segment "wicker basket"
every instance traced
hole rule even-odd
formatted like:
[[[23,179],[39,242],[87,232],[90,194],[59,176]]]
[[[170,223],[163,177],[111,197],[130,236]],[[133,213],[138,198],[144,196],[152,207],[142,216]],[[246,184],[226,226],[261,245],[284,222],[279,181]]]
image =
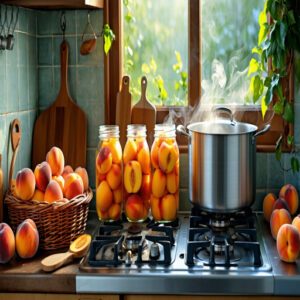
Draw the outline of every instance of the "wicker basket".
[[[87,192],[74,198],[67,202],[64,199],[53,203],[40,202],[35,200],[24,201],[17,199],[9,190],[7,193],[5,199],[5,203],[8,209],[9,220],[13,230],[15,231],[18,225],[27,218],[33,219],[37,226],[39,232],[40,242],[40,248],[46,250],[53,250],[68,247],[73,239],[85,231],[89,208],[89,204],[93,196],[91,189],[90,188]]]

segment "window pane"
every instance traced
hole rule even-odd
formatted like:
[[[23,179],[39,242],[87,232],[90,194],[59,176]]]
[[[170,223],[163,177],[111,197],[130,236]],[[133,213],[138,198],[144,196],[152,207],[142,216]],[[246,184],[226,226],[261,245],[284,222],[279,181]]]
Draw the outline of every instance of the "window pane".
[[[188,43],[188,26],[187,18],[188,0],[153,0],[149,1],[133,0],[123,0],[123,4],[124,60],[123,73],[131,76],[131,88],[132,98],[134,102],[138,101],[140,97],[140,81],[142,76],[146,75],[148,80],[147,97],[151,102],[157,105],[187,105],[187,99]]]
[[[249,86],[249,78],[247,78],[247,69],[251,56],[251,50],[257,43],[257,36],[259,28],[258,23],[258,16],[264,5],[264,1],[260,0],[201,0],[201,18],[202,34],[201,38],[202,48],[202,98],[201,102],[209,103],[244,104]]]

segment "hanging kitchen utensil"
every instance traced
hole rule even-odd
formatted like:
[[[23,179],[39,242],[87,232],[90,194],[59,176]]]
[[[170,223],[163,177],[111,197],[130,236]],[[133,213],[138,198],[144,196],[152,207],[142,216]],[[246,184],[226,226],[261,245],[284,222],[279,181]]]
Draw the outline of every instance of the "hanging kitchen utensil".
[[[85,167],[86,165],[86,157],[87,123],[86,115],[80,107],[75,104],[69,93],[68,80],[68,63],[69,47],[67,42],[64,37],[60,47],[61,63],[61,83],[58,95],[54,103],[48,108],[40,114],[35,123],[33,136],[32,153],[32,167],[41,162],[44,161],[47,153],[53,146],[57,146],[63,151],[65,159],[65,163],[74,167],[80,166]],[[64,15],[62,15],[61,26],[64,36],[66,25],[64,19]]]
[[[122,148],[124,148],[126,140],[126,133],[127,125],[131,123],[131,94],[129,91],[130,81],[130,77],[126,75],[127,76],[123,76],[122,81],[121,90],[119,91],[117,95],[116,106],[116,123],[119,127],[120,133],[120,140]]]
[[[59,253],[51,255],[45,258],[41,261],[42,269],[47,272],[50,272],[55,270],[61,267],[62,266],[72,262],[73,258],[80,258],[84,256],[87,252],[89,248],[91,241],[91,236],[87,234],[82,234],[84,235],[79,236],[76,240],[72,242],[70,246],[68,251],[64,253]]]
[[[13,50],[14,42],[14,33],[17,22],[18,21],[19,7],[16,8],[16,13],[14,13],[15,10],[13,6],[11,8],[11,18],[10,23],[8,29],[8,34],[6,37],[6,49],[9,50]]]
[[[134,124],[145,124],[147,129],[147,137],[148,145],[151,147],[153,139],[154,133],[154,128],[156,121],[156,110],[155,106],[148,101],[146,97],[147,79],[144,75],[141,80],[141,97],[139,101],[133,106],[131,113],[131,123]]]
[[[0,27],[1,25],[0,34],[0,50],[5,50],[6,48],[6,40],[5,29],[7,21],[7,6],[5,6],[5,10],[4,14],[2,14],[2,10],[3,6],[0,5]]]
[[[10,167],[9,174],[9,188],[12,189],[12,182],[13,172],[17,155],[20,144],[21,136],[21,129],[20,122],[18,119],[14,119],[11,124],[10,132],[11,142],[13,154]]]
[[[96,35],[93,27],[90,21],[90,12],[88,12],[87,19],[87,23],[83,32],[82,37],[82,43],[80,47],[80,54],[83,55],[87,55],[91,53],[95,50],[96,46],[97,39],[97,35]],[[93,36],[93,38],[84,40],[84,36],[88,34],[88,32],[87,34],[89,28],[91,29]]]

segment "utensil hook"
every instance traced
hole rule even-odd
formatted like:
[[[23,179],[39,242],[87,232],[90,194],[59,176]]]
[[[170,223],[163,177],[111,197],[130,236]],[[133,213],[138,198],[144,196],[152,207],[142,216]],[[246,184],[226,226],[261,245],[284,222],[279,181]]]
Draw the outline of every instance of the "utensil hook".
[[[15,10],[13,6],[12,5],[11,17],[11,21],[8,32],[9,34],[13,35],[16,27],[17,21],[18,23],[19,7],[16,7],[16,13],[14,13]],[[12,31],[9,30],[12,28]]]
[[[65,41],[65,36],[66,26],[66,22],[65,11],[62,11],[60,21],[60,25],[63,35],[63,41]]]
[[[95,39],[97,39],[97,36],[96,35],[93,27],[90,20],[90,11],[88,11],[87,18],[87,23],[84,29],[82,36],[82,42],[84,37],[84,35],[87,33],[89,26],[93,34]]]

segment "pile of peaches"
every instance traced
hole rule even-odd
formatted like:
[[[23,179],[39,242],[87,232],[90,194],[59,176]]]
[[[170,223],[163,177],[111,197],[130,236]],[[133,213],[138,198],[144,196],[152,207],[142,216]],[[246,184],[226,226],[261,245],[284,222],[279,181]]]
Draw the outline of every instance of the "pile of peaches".
[[[286,262],[295,262],[300,253],[300,215],[296,215],[299,204],[298,192],[294,186],[290,184],[285,184],[280,190],[278,199],[272,192],[266,195],[263,202],[263,211],[265,220],[270,222],[271,233],[276,242],[277,249],[280,259]]]
[[[46,160],[36,166],[34,172],[30,168],[25,168],[19,171],[16,176],[16,179],[12,187],[14,195],[19,199],[25,201],[29,200],[42,201],[52,203],[59,200],[64,201],[68,201],[81,194],[88,189],[89,183],[88,175],[86,169],[81,167],[76,168],[75,173],[70,165],[65,166],[65,161],[63,151],[57,147],[52,147],[46,156]]]

